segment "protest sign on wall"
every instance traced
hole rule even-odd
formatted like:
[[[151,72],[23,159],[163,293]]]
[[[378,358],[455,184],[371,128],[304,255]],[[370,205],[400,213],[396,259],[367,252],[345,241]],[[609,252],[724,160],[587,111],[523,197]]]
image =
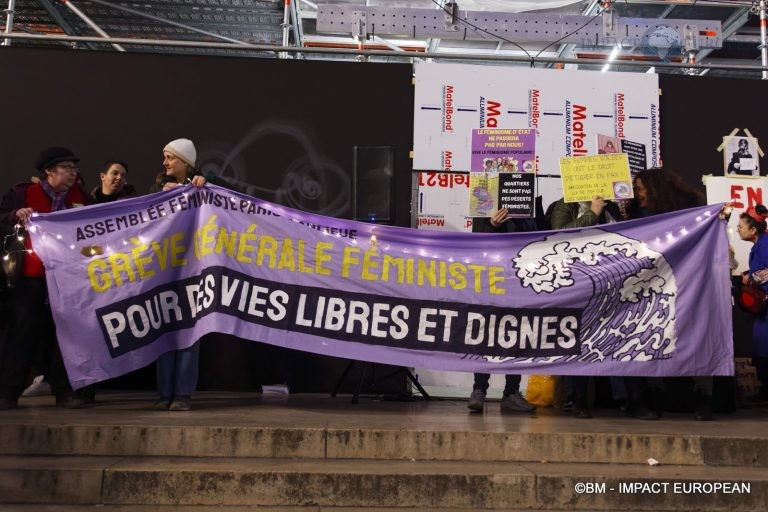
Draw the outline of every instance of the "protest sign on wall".
[[[768,200],[768,177],[757,178],[713,176],[709,175],[702,178],[706,189],[708,204],[715,204],[727,202],[732,204],[733,212],[728,223],[728,236],[730,245],[734,248],[735,256],[738,263],[737,271],[742,272],[749,269],[749,253],[753,245],[751,242],[741,240],[736,230],[740,214],[757,204],[765,205]]]

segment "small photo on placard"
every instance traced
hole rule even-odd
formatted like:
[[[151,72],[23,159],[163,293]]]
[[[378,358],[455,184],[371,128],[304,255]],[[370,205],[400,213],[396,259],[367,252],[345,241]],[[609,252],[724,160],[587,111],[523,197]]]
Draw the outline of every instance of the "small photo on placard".
[[[633,190],[631,184],[625,181],[617,181],[613,183],[614,197],[616,199],[631,199],[633,196]]]
[[[600,134],[597,135],[598,147],[598,154],[606,154],[621,153],[621,142],[619,138]]]
[[[490,217],[498,208],[498,195],[499,173],[488,173],[474,172],[470,174],[470,199],[469,216],[474,217]]]

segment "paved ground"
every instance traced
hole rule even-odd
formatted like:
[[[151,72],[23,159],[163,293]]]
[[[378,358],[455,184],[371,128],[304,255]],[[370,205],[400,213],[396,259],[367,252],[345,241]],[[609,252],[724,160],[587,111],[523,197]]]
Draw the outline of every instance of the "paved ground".
[[[483,414],[469,413],[464,400],[439,400],[406,402],[378,401],[362,398],[358,404],[351,404],[349,396],[330,397],[326,395],[304,394],[281,398],[252,393],[203,392],[194,396],[192,412],[152,411],[155,394],[144,392],[99,392],[96,403],[81,410],[67,410],[54,407],[52,397],[21,398],[18,410],[0,411],[0,425],[36,422],[46,424],[93,425],[161,425],[228,426],[290,428],[360,428],[500,432],[560,433],[567,432],[631,434],[656,434],[768,439],[768,405],[758,405],[749,410],[739,409],[731,414],[717,414],[712,422],[695,421],[692,414],[668,413],[659,421],[643,421],[623,416],[618,410],[596,410],[592,419],[579,420],[552,408],[540,408],[533,414],[516,413],[500,414],[498,402],[489,401]]]

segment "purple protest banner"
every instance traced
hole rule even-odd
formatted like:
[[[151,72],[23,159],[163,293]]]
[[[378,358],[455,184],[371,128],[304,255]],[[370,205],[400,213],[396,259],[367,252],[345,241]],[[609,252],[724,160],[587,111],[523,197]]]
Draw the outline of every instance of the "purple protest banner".
[[[72,385],[79,387],[143,367],[168,350],[187,347],[211,331],[314,353],[407,366],[460,371],[581,375],[732,375],[733,369],[728,248],[724,223],[716,218],[720,206],[708,206],[641,220],[569,231],[508,234],[445,233],[367,224],[303,213],[210,185],[198,190],[189,186],[139,198],[36,216],[29,225],[34,247],[46,265],[49,294],[63,356]]]

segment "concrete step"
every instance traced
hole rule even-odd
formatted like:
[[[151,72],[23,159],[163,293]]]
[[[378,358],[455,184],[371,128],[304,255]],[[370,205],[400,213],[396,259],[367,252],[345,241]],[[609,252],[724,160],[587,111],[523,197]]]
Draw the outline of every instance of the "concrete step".
[[[88,455],[109,456],[246,457],[328,459],[350,459],[541,462],[644,463],[652,457],[666,464],[685,465],[729,465],[768,467],[768,439],[658,433],[558,432],[504,432],[437,430],[419,430],[365,427],[352,428],[280,427],[263,426],[237,427],[198,425],[92,425],[9,423],[6,416],[6,423],[0,425],[0,455]]]
[[[7,504],[96,505],[141,505],[148,506],[195,505],[217,506],[386,507],[481,509],[612,510],[745,511],[768,510],[768,468],[751,468],[666,465],[656,466],[625,464],[557,464],[494,462],[462,462],[355,460],[330,460],[132,457],[28,457],[2,456],[0,460],[0,501]]]
[[[164,506],[150,505],[56,505],[26,504],[4,505],[0,504],[0,512],[162,512],[216,512],[220,511],[231,512],[371,512],[468,512],[467,508],[446,508],[424,507],[415,508],[387,507],[331,507],[310,505],[305,507],[298,507],[235,505],[218,505],[214,506],[196,505],[168,505]],[[484,509],[484,512],[541,512],[541,509],[517,508],[506,508],[502,509]],[[549,508],[551,512],[564,512],[571,509],[557,509]],[[639,510],[629,510],[625,508],[621,512],[642,512]]]
[[[0,512],[163,512],[217,512],[221,511],[230,512],[371,512],[468,512],[467,508],[446,508],[424,507],[415,508],[387,507],[332,507],[311,505],[306,507],[241,505],[218,505],[214,506],[198,505],[102,505],[54,505],[26,504],[4,505],[0,504]],[[484,509],[484,512],[541,512],[541,509],[517,508],[506,508],[502,509]],[[554,509],[550,508],[549,511],[556,512],[564,512],[571,509]],[[622,509],[622,512],[642,512],[638,510]]]

